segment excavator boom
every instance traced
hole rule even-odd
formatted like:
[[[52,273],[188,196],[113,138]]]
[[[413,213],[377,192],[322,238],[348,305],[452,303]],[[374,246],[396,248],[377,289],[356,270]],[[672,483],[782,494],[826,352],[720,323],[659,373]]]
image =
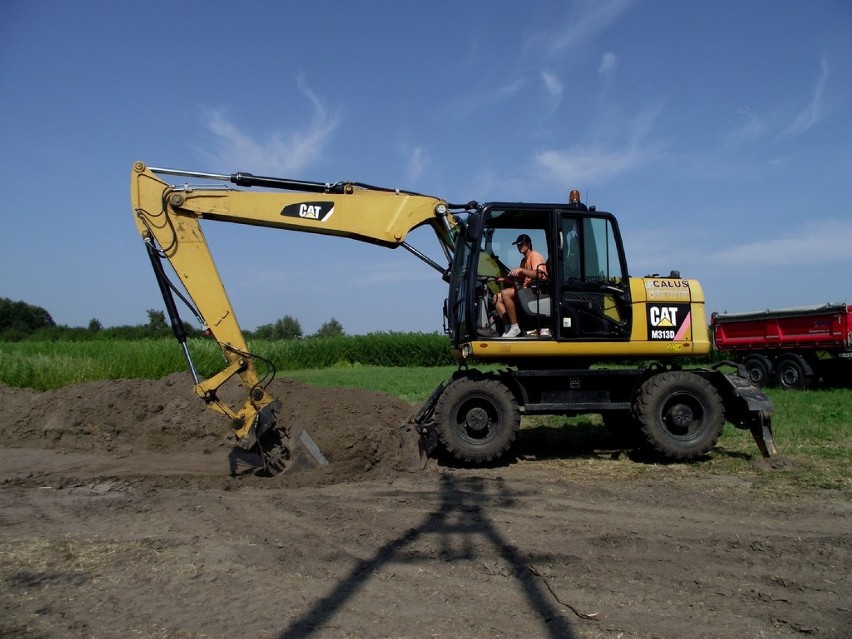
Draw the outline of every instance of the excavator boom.
[[[132,166],[131,197],[137,228],[145,243],[176,336],[183,350],[195,382],[195,393],[212,409],[230,418],[239,449],[259,455],[258,464],[275,473],[285,470],[300,439],[316,462],[322,463],[321,455],[306,433],[290,433],[276,425],[279,402],[266,391],[266,380],[261,380],[201,228],[201,220],[221,221],[351,238],[391,248],[403,246],[444,274],[447,270],[405,243],[410,230],[427,224],[433,229],[449,261],[453,244],[454,220],[445,201],[429,196],[349,182],[330,184],[254,176],[245,172],[228,175],[151,168],[139,161]],[[201,381],[193,364],[175,300],[175,294],[189,304],[204,328],[217,340],[226,362],[223,370]],[[164,174],[230,182],[238,186],[259,187],[276,191],[250,192],[219,184],[199,186],[169,184],[159,176]],[[247,394],[242,406],[230,406],[220,398],[219,388],[236,376]],[[168,277],[162,261],[169,261],[190,299],[186,299]],[[249,461],[248,452],[237,453],[243,463]]]

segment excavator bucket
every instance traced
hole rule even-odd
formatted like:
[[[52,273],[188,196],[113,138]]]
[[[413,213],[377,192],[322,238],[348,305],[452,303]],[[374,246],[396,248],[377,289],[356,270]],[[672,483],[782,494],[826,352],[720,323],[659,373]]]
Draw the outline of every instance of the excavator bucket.
[[[264,408],[258,415],[254,429],[255,443],[249,448],[236,447],[229,453],[229,469],[232,476],[254,471],[269,475],[287,474],[326,465],[328,461],[308,433],[297,424],[284,428],[277,426],[275,412],[281,405],[276,401]]]
[[[291,426],[287,431],[273,430],[260,439],[252,449],[233,448],[229,454],[229,471],[232,476],[254,471],[269,475],[288,474],[327,465],[328,461],[324,456],[317,445],[307,432],[298,426]]]

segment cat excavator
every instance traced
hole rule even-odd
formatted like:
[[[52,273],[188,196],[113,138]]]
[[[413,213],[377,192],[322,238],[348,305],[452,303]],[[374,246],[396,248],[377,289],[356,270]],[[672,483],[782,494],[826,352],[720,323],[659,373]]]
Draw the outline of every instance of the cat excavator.
[[[771,425],[772,403],[739,366],[726,361],[707,368],[684,368],[684,363],[709,354],[711,346],[702,285],[677,273],[630,276],[615,216],[582,203],[576,190],[562,203],[476,202],[452,203],[438,197],[351,181],[328,183],[259,176],[248,173],[221,174],[152,167],[136,161],[131,171],[131,197],[136,225],[146,248],[173,330],[193,376],[195,394],[211,409],[229,418],[236,444],[229,459],[232,475],[244,467],[272,475],[328,462],[308,432],[296,426],[283,426],[281,402],[267,391],[269,376],[261,377],[256,363],[264,360],[249,350],[202,230],[202,221],[226,222],[344,237],[392,249],[402,247],[434,269],[449,285],[442,318],[458,370],[437,388],[399,433],[407,446],[416,450],[420,464],[440,449],[463,463],[480,464],[495,461],[512,448],[524,415],[548,414],[570,416],[598,412],[609,428],[635,437],[664,458],[688,460],[705,455],[717,442],[726,421],[751,432],[762,456],[777,455]],[[177,300],[189,307],[206,333],[216,339],[225,361],[223,370],[204,380],[196,370]],[[411,230],[431,226],[444,255],[444,265],[407,242]],[[535,271],[515,280],[521,238],[545,258]],[[508,338],[506,313],[496,304],[503,288],[512,286],[518,335]],[[223,398],[221,388],[234,379],[244,394],[233,404]],[[188,177],[197,183],[170,183]],[[182,285],[173,282],[167,263]]]

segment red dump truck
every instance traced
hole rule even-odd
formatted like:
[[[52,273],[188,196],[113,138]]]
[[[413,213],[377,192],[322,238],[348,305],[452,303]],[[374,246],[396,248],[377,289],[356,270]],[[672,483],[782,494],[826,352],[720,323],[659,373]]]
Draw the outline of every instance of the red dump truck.
[[[849,385],[852,381],[852,305],[840,304],[825,305],[731,314],[712,313],[711,320],[716,350],[744,364],[753,384],[760,386],[777,385],[785,389],[805,388],[817,380],[830,384]]]

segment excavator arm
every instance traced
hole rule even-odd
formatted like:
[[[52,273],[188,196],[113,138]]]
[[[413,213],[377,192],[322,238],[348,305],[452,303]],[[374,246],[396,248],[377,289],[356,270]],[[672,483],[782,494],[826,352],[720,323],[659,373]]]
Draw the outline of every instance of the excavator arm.
[[[350,182],[327,184],[256,176],[245,173],[224,175],[152,168],[136,161],[131,175],[131,198],[137,228],[144,241],[162,293],[175,335],[183,350],[195,382],[194,392],[212,409],[230,418],[242,461],[276,474],[288,468],[299,440],[320,464],[324,459],[305,432],[293,433],[276,425],[280,402],[268,393],[254,363],[201,228],[201,220],[229,222],[350,238],[390,248],[404,247],[445,275],[447,270],[405,242],[410,230],[428,224],[434,231],[450,262],[455,222],[444,199]],[[223,369],[208,379],[200,380],[188,349],[186,335],[175,302],[175,294],[191,307],[204,328],[217,340],[226,362]],[[259,187],[276,191],[248,191],[221,184],[198,186],[169,184],[159,176],[167,174],[227,182],[244,187]],[[247,393],[242,406],[232,407],[220,398],[219,388],[236,376]],[[168,261],[191,299],[187,299],[168,277],[162,261]]]

